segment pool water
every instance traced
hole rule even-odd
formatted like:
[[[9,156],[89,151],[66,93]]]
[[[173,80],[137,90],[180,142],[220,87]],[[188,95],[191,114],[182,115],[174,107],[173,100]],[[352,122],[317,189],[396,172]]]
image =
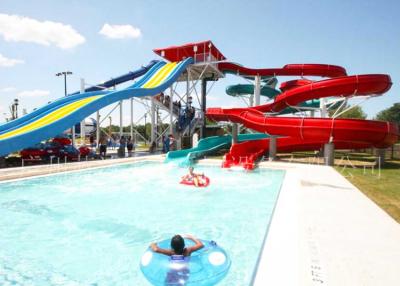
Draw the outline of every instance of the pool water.
[[[266,231],[275,205],[284,176],[284,171],[263,169],[248,173],[241,170],[234,171],[215,167],[197,166],[195,172],[204,172],[212,179],[208,188],[197,188],[178,184],[180,178],[188,170],[168,164],[143,162],[137,163],[48,176],[5,183],[0,184],[0,285],[149,285],[140,271],[139,264],[141,256],[151,242],[168,238],[177,233],[190,233],[207,240],[214,240],[228,252],[232,261],[231,269],[220,285],[249,285]]]

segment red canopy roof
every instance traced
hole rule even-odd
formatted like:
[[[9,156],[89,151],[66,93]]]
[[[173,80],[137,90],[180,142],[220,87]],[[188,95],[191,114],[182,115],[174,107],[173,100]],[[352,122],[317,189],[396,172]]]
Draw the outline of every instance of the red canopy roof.
[[[184,59],[189,57],[193,57],[196,62],[200,62],[209,60],[214,61],[220,61],[226,59],[224,55],[218,50],[210,40],[201,42],[193,43],[189,43],[184,45],[178,46],[173,46],[165,48],[159,48],[152,50],[157,54],[166,59],[170,61],[180,61]],[[208,54],[212,56],[212,59],[207,59]]]

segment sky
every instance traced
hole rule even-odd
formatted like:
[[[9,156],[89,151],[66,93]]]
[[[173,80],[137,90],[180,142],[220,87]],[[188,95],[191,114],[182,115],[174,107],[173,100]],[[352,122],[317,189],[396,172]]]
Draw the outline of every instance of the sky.
[[[30,111],[65,95],[63,79],[54,75],[58,72],[68,70],[74,73],[68,77],[68,92],[79,91],[81,77],[89,84],[95,84],[136,69],[154,59],[159,59],[151,49],[210,39],[229,60],[253,68],[272,68],[291,63],[320,63],[340,65],[346,68],[348,74],[385,73],[391,75],[393,83],[391,90],[382,96],[373,98],[361,105],[371,119],[381,110],[390,107],[394,102],[399,102],[400,54],[400,1],[381,1],[359,0],[345,1],[286,1],[282,0],[246,1],[211,0],[198,1],[186,0],[143,1],[127,0],[102,1],[88,0],[38,0],[34,1],[12,0],[0,0],[0,122],[4,122],[9,112],[9,106],[15,98],[19,99],[21,108]],[[244,106],[243,100],[226,96],[225,89],[229,84],[246,83],[242,78],[230,75],[214,84],[208,98],[208,107],[228,106],[233,107]],[[140,119],[145,111],[140,102],[134,104],[135,121]],[[123,123],[129,124],[129,109],[127,101],[124,105]],[[117,109],[111,114],[113,123],[119,122],[119,113]],[[111,106],[100,110],[103,117],[111,110]],[[281,77],[280,82],[289,79]]]

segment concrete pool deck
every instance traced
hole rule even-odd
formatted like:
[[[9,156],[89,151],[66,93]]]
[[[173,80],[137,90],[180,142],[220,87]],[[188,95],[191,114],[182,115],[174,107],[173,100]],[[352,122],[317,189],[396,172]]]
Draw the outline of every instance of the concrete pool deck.
[[[260,167],[286,169],[286,175],[270,226],[255,279],[254,285],[390,285],[400,285],[400,225],[334,169],[326,166],[272,162],[260,163]]]
[[[302,164],[274,162],[262,162],[259,167],[285,170],[286,174],[260,258],[257,271],[254,276],[253,285],[399,285],[400,277],[400,225],[331,167]],[[107,160],[81,162],[69,164],[51,165],[0,169],[0,181],[14,180],[26,177],[47,175],[47,174],[101,167],[117,164],[151,160],[160,162],[165,158],[159,155]],[[221,160],[201,160],[202,164],[220,164]]]

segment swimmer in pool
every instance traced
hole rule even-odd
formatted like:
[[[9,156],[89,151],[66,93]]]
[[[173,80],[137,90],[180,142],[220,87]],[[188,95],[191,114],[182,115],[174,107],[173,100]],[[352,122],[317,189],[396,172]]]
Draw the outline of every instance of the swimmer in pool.
[[[153,251],[159,253],[170,256],[174,255],[178,255],[189,256],[194,252],[204,247],[203,243],[198,239],[195,237],[191,235],[185,235],[185,238],[192,240],[195,244],[195,245],[189,247],[185,247],[185,243],[183,237],[180,235],[175,235],[171,240],[171,249],[165,249],[158,247],[156,243],[152,243],[150,246]]]
[[[204,175],[203,173],[201,174],[194,173],[194,168],[191,166],[190,166],[188,171],[190,172],[181,178],[183,179],[181,180],[193,181],[194,185],[197,187],[201,184],[205,184]]]

